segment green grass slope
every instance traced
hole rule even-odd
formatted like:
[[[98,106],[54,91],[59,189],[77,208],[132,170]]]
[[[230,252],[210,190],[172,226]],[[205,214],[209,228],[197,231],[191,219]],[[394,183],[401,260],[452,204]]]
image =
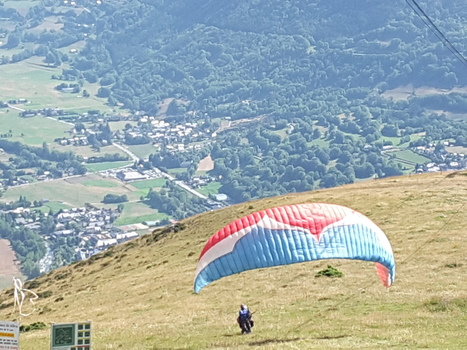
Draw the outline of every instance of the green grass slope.
[[[418,349],[467,349],[465,330],[467,319],[466,225],[467,172],[409,176],[371,181],[336,188],[265,199],[203,214],[183,221],[184,230],[167,233],[161,230],[110,250],[91,259],[59,269],[28,283],[27,287],[41,295],[35,314],[21,319],[22,325],[37,322],[56,323],[92,320],[94,349],[354,349]],[[216,281],[197,294],[192,291],[193,276],[199,254],[208,237],[236,218],[269,207],[304,202],[326,202],[349,206],[367,215],[385,231],[391,242],[396,256],[397,272],[395,284],[389,289],[384,288],[377,277],[372,263],[346,260],[328,260],[250,271]],[[246,302],[255,313],[256,324],[253,334],[241,336],[235,322],[238,305]],[[21,350],[47,349],[49,345],[49,328],[21,334]],[[17,315],[13,310],[13,293],[11,289],[0,292],[0,320],[15,320]],[[315,274],[330,264],[346,274],[343,278],[316,278]]]

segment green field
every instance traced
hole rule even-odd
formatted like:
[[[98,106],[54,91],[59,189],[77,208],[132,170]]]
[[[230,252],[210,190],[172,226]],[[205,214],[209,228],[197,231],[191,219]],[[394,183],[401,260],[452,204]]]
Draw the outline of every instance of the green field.
[[[197,170],[194,174],[194,176],[203,176],[207,174],[208,172],[209,171],[201,170]]]
[[[325,148],[329,147],[330,142],[326,140],[323,138],[318,138],[320,139],[311,140],[313,141],[306,143],[310,146],[316,146]]]
[[[164,178],[159,178],[155,179],[145,180],[132,182],[131,185],[136,188],[142,190],[142,189],[159,188],[163,187],[166,183],[168,181]]]
[[[79,156],[86,157],[99,157],[105,154],[113,154],[117,153],[117,154],[126,156],[127,154],[119,149],[119,148],[113,145],[109,145],[104,147],[101,147],[99,151],[94,150],[91,146],[80,146],[68,145],[64,146],[54,142],[48,148],[62,152],[71,152]],[[129,163],[130,161],[126,162]]]
[[[163,178],[135,182],[128,184],[112,177],[102,177],[98,174],[88,174],[83,176],[79,176],[43,182],[37,182],[22,186],[9,187],[0,199],[1,202],[17,201],[20,196],[25,196],[30,201],[47,199],[48,201],[42,208],[43,212],[48,212],[51,208],[54,212],[63,208],[78,207],[82,207],[86,203],[90,203],[99,207],[109,207],[116,208],[117,205],[105,205],[101,202],[106,194],[126,195],[129,202],[124,203],[127,207],[121,220],[131,221],[130,216],[135,216],[134,222],[140,222],[151,219],[149,218],[139,221],[142,216],[153,215],[155,211],[143,203],[138,203],[142,197],[146,196],[150,188],[159,189],[165,184],[167,180]],[[138,209],[129,209],[134,207]]]
[[[12,141],[18,141],[25,144],[35,146],[41,146],[43,142],[52,143],[55,138],[66,137],[69,135],[70,126],[60,122],[43,117],[23,118],[19,117],[17,111],[10,109],[8,113],[5,109],[0,109],[0,133],[6,133],[11,130],[13,136],[7,140]]]
[[[389,154],[394,155],[398,158],[411,162],[417,163],[420,164],[424,164],[430,162],[430,159],[426,157],[420,155],[410,150],[400,150],[402,151],[397,151],[389,153]]]
[[[283,128],[285,129],[277,130],[272,131],[272,133],[276,134],[280,136],[282,141],[286,139],[288,137],[287,128]]]
[[[391,137],[383,136],[382,138],[377,141],[380,141],[384,143],[388,142],[390,143],[394,146],[399,146],[401,138],[399,137]]]
[[[95,179],[97,180],[93,180],[83,181],[81,184],[85,186],[103,187],[105,188],[118,187],[119,185],[112,181],[102,180],[101,180]]]
[[[51,210],[54,212],[57,212],[62,209],[68,209],[72,208],[72,206],[59,202],[47,202],[49,203],[45,203],[42,207],[39,208],[42,212],[47,213]]]
[[[19,105],[15,106],[24,109],[37,109],[47,107],[58,107],[67,110],[72,110],[78,113],[85,112],[92,109],[104,111],[112,111],[109,107],[105,105],[107,100],[95,97],[95,93],[98,88],[97,84],[91,84],[85,83],[83,87],[91,93],[91,98],[82,98],[80,94],[73,94],[61,93],[53,88],[62,82],[51,79],[51,75],[60,75],[66,65],[54,68],[43,64],[41,57],[33,57],[27,60],[11,64],[4,65],[0,65],[0,75],[2,78],[2,84],[0,84],[0,101],[23,98],[31,102],[25,106]],[[11,55],[5,50],[0,50],[0,54]]]
[[[128,146],[128,149],[138,157],[143,159],[147,159],[150,155],[156,153],[156,148],[150,143],[151,144],[136,145],[132,145]]]
[[[159,213],[157,210],[151,208],[145,204],[140,202],[133,203],[123,203],[124,207],[122,215],[113,223],[117,226],[122,226],[137,223],[141,223],[145,221],[158,221],[168,217],[166,214]]]
[[[118,161],[114,162],[110,162],[92,163],[87,163],[86,166],[89,172],[97,172],[105,170],[113,169],[126,166],[132,164],[127,161]]]
[[[101,202],[106,194],[127,195],[129,200],[139,200],[141,193],[133,190],[124,185],[119,180],[108,178],[104,180],[97,175],[93,174],[83,176],[36,183],[25,186],[10,187],[4,194],[0,201],[5,202],[17,200],[20,196],[25,196],[30,201],[47,199],[51,202],[56,202],[73,207],[82,207],[86,203],[91,203],[102,206]],[[114,183],[116,187],[110,187],[110,183]],[[107,187],[102,187],[105,182]]]
[[[187,170],[187,168],[169,168],[171,169],[167,169],[169,174],[174,175],[188,171]]]
[[[215,181],[208,184],[197,189],[197,191],[207,196],[208,196],[211,194],[217,194],[219,190],[220,187],[222,186],[220,182]]]
[[[138,122],[131,120],[126,120],[124,121],[111,121],[110,120],[109,125],[112,131],[124,129],[127,124],[134,126],[138,125]],[[122,114],[124,114],[123,112]]]

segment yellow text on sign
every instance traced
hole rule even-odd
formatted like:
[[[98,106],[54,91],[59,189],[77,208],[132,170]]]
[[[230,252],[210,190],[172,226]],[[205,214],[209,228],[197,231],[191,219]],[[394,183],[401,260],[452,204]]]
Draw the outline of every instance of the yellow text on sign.
[[[0,332],[0,337],[9,337],[14,338],[14,333],[8,333]]]

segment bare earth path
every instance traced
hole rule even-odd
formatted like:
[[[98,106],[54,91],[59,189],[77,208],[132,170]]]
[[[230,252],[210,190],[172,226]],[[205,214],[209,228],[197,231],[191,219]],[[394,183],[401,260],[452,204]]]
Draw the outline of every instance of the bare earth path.
[[[13,285],[12,280],[13,277],[20,277],[21,275],[19,268],[19,265],[17,265],[15,253],[13,251],[10,245],[9,241],[1,239],[0,242],[0,289],[11,286]]]

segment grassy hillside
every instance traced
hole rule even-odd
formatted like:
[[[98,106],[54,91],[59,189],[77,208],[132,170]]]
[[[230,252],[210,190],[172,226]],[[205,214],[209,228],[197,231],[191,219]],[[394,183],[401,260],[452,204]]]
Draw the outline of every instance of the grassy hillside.
[[[120,246],[94,258],[54,271],[31,282],[27,286],[42,296],[33,315],[22,319],[22,324],[93,320],[94,349],[255,349],[377,349],[396,348],[466,349],[465,325],[467,320],[466,224],[467,172],[410,176],[371,181],[337,188],[259,200],[200,215],[183,221],[185,229],[165,235],[160,231]],[[218,280],[197,294],[192,291],[193,276],[199,254],[208,237],[223,226],[238,217],[269,207],[303,202],[327,202],[349,206],[367,215],[387,233],[396,255],[397,272],[395,284],[387,290],[380,284],[372,263],[341,260],[314,262],[247,272]],[[241,336],[235,322],[236,312],[241,302],[247,303],[255,313],[256,325],[252,335]],[[49,328],[21,334],[21,349],[26,350],[46,349],[49,345]],[[14,320],[12,289],[0,292],[0,319]],[[330,263],[345,273],[345,277],[334,279],[313,277]]]

